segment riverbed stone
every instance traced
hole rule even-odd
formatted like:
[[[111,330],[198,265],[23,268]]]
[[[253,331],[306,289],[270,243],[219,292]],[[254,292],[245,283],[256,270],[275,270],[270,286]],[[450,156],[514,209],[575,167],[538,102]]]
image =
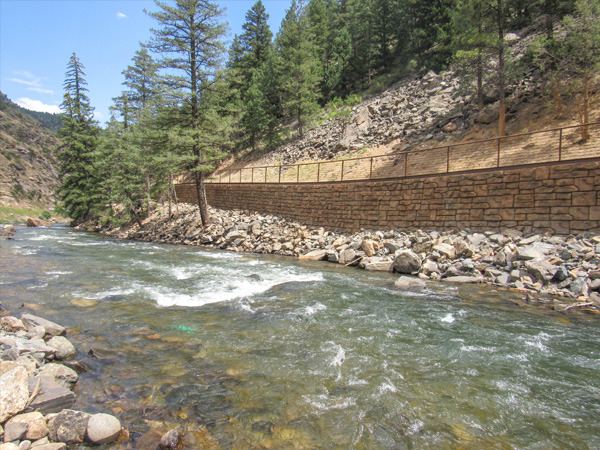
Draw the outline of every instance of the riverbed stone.
[[[400,250],[396,255],[393,264],[392,268],[393,272],[405,274],[411,274],[419,271],[422,263],[421,257],[413,251],[409,250]]]
[[[99,413],[91,416],[87,424],[87,437],[92,443],[99,444],[104,444],[114,442],[119,436],[122,429],[120,421],[114,416],[103,413]]]
[[[0,423],[4,423],[9,418],[20,412],[26,407],[29,396],[28,382],[29,378],[26,368],[19,366],[0,376]]]
[[[20,317],[23,322],[29,329],[36,326],[43,326],[45,329],[47,334],[53,336],[58,336],[66,334],[66,328],[51,321],[31,314],[24,314]]]
[[[323,260],[327,258],[327,252],[324,250],[314,250],[312,251],[307,253],[299,256],[299,260],[304,261],[319,261]]]
[[[46,342],[48,345],[56,349],[55,358],[61,360],[73,359],[77,355],[77,351],[73,345],[68,339],[63,336],[55,336]]]
[[[179,448],[180,442],[180,435],[177,429],[172,429],[164,434],[160,441],[159,448],[162,450],[175,449]]]
[[[395,282],[395,287],[401,290],[418,289],[422,289],[426,287],[426,282],[416,277],[402,276]]]
[[[29,391],[33,394],[39,382],[38,392],[29,405],[26,411],[39,411],[45,414],[52,413],[56,413],[66,408],[71,408],[76,399],[75,394],[70,390],[66,388],[51,377],[38,375],[34,377],[29,378]]]
[[[0,328],[8,332],[12,333],[23,330],[23,331],[27,329],[21,320],[13,316],[5,316],[0,319]]]
[[[61,442],[69,444],[74,444],[83,443],[86,435],[86,432],[90,415],[84,412],[67,409],[63,409],[58,414],[48,421],[49,436],[51,441],[57,442]]]
[[[558,269],[555,265],[544,259],[537,259],[535,260],[528,261],[524,264],[527,270],[532,276],[535,280],[540,281],[545,284],[549,283],[555,275]]]
[[[7,422],[4,426],[4,442],[8,442],[21,440],[21,439],[25,438],[29,426],[27,423],[17,422]]]
[[[37,440],[47,436],[49,432],[45,418],[41,413],[36,411],[37,412],[26,413],[17,415],[10,419],[7,424],[17,423],[26,424],[27,426],[27,431],[24,437],[29,440]]]
[[[42,376],[47,376],[51,377],[60,384],[69,389],[73,387],[73,385],[77,383],[79,377],[76,371],[68,367],[63,364],[55,363],[47,363],[38,369],[37,375]]]
[[[47,357],[56,353],[56,349],[48,345],[42,339],[26,339],[10,335],[3,336],[0,336],[0,343],[11,348],[14,352],[15,358],[24,353],[36,354],[40,353]]]

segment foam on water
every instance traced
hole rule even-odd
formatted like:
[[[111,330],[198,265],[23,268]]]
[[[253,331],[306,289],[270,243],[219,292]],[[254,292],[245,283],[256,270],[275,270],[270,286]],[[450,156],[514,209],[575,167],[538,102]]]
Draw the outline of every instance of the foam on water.
[[[455,319],[452,313],[448,313],[448,314],[441,318],[440,321],[444,323],[452,323],[456,320]]]

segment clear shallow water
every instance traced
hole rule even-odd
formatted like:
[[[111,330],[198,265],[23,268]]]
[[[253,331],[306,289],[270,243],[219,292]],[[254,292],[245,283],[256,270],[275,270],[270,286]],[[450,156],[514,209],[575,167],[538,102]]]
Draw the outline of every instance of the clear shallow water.
[[[108,240],[94,234],[74,232],[66,228],[40,229],[19,228],[14,241],[0,240],[0,301],[13,312],[24,312],[23,302],[39,304],[38,314],[65,325],[90,372],[81,375],[77,408],[118,413],[134,438],[178,426],[197,438],[197,446],[218,444],[223,447],[320,448],[485,448],[600,448],[600,326],[597,320],[564,316],[514,306],[507,301],[510,294],[479,287],[459,287],[435,284],[423,293],[402,293],[390,287],[396,277],[340,268],[326,263],[301,263],[288,259],[258,257],[186,247]]]

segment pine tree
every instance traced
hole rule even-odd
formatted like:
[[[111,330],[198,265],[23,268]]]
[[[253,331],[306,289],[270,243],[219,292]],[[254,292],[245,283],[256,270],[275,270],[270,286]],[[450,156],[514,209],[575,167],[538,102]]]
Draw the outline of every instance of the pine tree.
[[[125,78],[124,83],[130,90],[125,94],[131,104],[131,108],[134,110],[136,115],[139,115],[143,109],[158,93],[159,86],[158,71],[158,65],[151,56],[146,48],[142,46],[141,50],[138,50],[133,58],[133,65],[128,66],[122,73]]]
[[[303,5],[293,0],[282,23],[278,39],[279,52],[282,63],[282,76],[281,81],[284,91],[283,104],[289,118],[296,119],[299,133],[302,138],[306,122],[311,113],[318,108],[319,93],[317,89],[320,79],[318,68],[318,62],[312,37]]]
[[[91,218],[100,203],[100,197],[95,168],[95,153],[97,149],[99,129],[93,118],[93,109],[90,104],[87,92],[84,67],[74,52],[68,61],[66,76],[63,86],[65,91],[64,99],[61,105],[63,126],[59,134],[62,143],[59,154],[61,183],[59,193],[65,209],[70,218],[75,222],[81,222]]]
[[[245,22],[242,26],[243,32],[239,37],[239,45],[241,53],[240,61],[238,65],[241,71],[244,81],[243,94],[249,88],[252,78],[255,73],[262,65],[266,59],[272,44],[272,39],[273,35],[268,24],[268,20],[269,16],[266,12],[261,0],[258,0],[247,13],[245,17]]]
[[[214,94],[224,75],[219,70],[224,49],[222,39],[226,29],[225,24],[218,22],[223,13],[216,5],[207,0],[178,0],[174,7],[156,0],[156,4],[161,10],[148,14],[159,22],[160,28],[152,30],[153,35],[151,48],[161,56],[160,66],[168,71],[161,77],[167,89],[166,96],[179,106],[179,111],[176,117],[179,133],[176,138],[179,148],[186,153],[193,162],[190,166],[195,176],[199,207],[203,226],[209,223],[209,216],[204,185],[204,176],[214,169],[214,163],[223,156],[222,150],[217,145],[217,140],[214,135],[220,127],[214,128],[222,122],[214,119],[214,110],[210,109],[210,97]]]

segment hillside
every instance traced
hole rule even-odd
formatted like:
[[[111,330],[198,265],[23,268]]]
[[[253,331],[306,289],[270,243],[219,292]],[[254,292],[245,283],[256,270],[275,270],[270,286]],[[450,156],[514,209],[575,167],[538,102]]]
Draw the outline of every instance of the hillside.
[[[323,112],[302,138],[292,138],[270,151],[246,150],[224,162],[216,173],[225,176],[231,171],[237,174],[238,169],[264,166],[315,161],[331,161],[358,157],[395,154],[411,150],[429,148],[496,137],[498,132],[498,101],[493,82],[488,83],[484,108],[478,111],[475,95],[475,87],[465,84],[457,72],[451,68],[438,74],[432,71],[420,76],[413,75],[397,82],[381,93],[366,98],[360,103]],[[513,66],[521,67],[521,71],[507,87],[507,134],[517,134],[575,125],[579,125],[577,97],[573,95],[563,97],[564,110],[558,114],[552,99],[551,88],[542,74],[526,64],[520,64],[537,33],[525,32],[521,36],[510,32],[505,38],[508,45],[508,59]],[[600,122],[600,77],[593,78],[590,102],[590,122]],[[294,127],[293,123],[287,125],[288,133],[293,133]],[[491,80],[495,74],[491,70],[486,76]],[[392,156],[390,164],[396,163]]]
[[[56,154],[59,142],[55,134],[35,120],[29,115],[24,113],[2,93],[0,93],[0,206],[5,206],[33,208],[47,208],[53,206],[55,202],[54,193],[59,184],[58,178]]]

